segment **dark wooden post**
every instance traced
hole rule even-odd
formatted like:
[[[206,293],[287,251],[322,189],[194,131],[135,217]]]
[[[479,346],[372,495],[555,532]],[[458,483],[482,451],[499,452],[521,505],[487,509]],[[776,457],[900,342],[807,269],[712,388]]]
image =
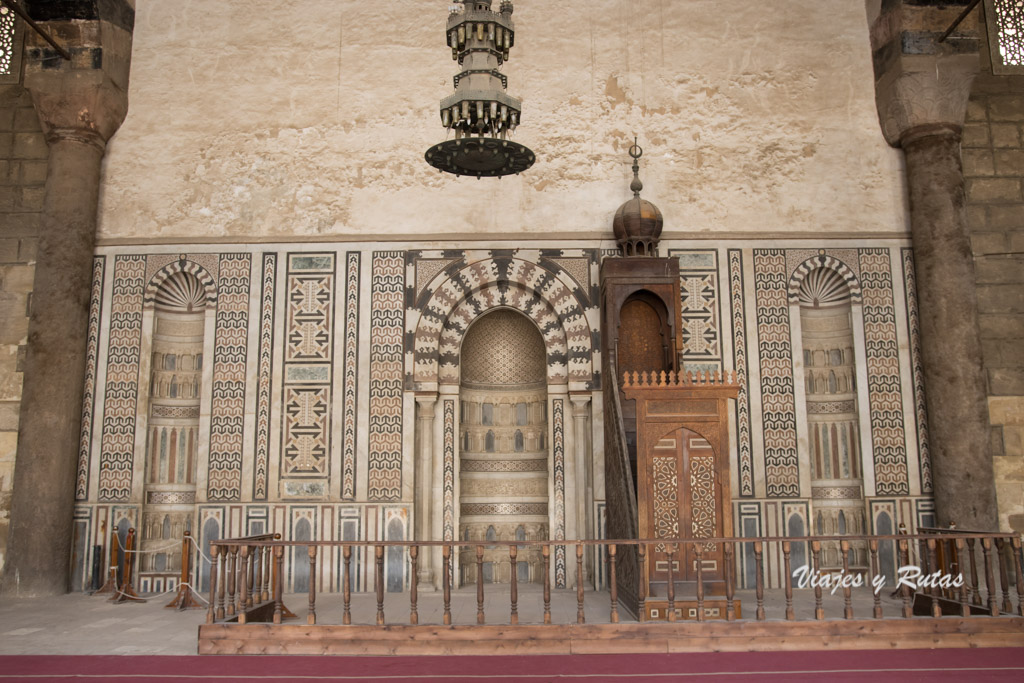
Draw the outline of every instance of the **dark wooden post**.
[[[542,548],[544,585],[543,586],[543,601],[544,605],[543,624],[551,624],[551,619],[550,604],[551,600],[550,595],[550,545],[545,544]]]
[[[972,596],[973,602],[978,605],[982,602],[979,583],[975,550],[975,540],[972,536],[966,539],[968,547]]]
[[[517,568],[517,547],[513,544],[509,546],[510,565],[511,569],[510,584],[510,599],[511,605],[510,624],[518,624],[518,611],[517,607],[518,597]]]
[[[699,623],[705,621],[704,608],[704,596],[703,563],[703,544],[697,542],[694,547],[696,570],[696,588],[697,610],[696,618]]]
[[[576,573],[577,595],[577,623],[581,624],[585,623],[584,604],[583,566],[583,545],[578,543],[575,547],[576,551]]]
[[[996,594],[996,589],[991,558],[991,554],[992,544],[991,539],[986,537],[982,539],[982,544],[985,574],[986,578],[986,588],[987,600],[991,616],[998,616],[999,612],[998,604]]]
[[[644,608],[644,602],[647,596],[647,585],[648,577],[646,567],[646,544],[642,543],[637,545],[638,561],[638,575],[637,583],[638,603],[638,608],[643,614]]]
[[[227,581],[227,615],[232,616],[236,614],[235,596],[236,586],[236,562],[238,550],[238,546],[233,545],[228,548],[227,562],[225,570]]]
[[[876,619],[881,619],[883,615],[880,596],[880,588],[875,590],[874,582],[879,573],[878,550],[878,541],[872,538],[869,542],[873,601],[873,617]]]
[[[446,545],[442,547],[443,563],[443,600],[444,604],[443,611],[443,621],[444,625],[451,625],[451,612],[450,608],[451,596],[451,545]]]
[[[735,555],[735,549],[734,542],[729,541],[725,543],[724,551],[725,569],[726,607],[726,621],[735,621],[734,587],[735,567],[734,559]]]
[[[1024,571],[1022,571],[1021,544],[1021,537],[1013,537],[1012,542],[1013,558],[1015,570],[1016,588],[1018,603],[1017,612],[1019,616],[1024,616]]]
[[[616,568],[616,544],[609,544],[607,547],[609,571],[610,605],[610,623],[619,623],[618,608],[617,583]]]
[[[248,555],[249,551],[249,546],[241,546],[241,561],[240,565],[239,594],[238,624],[242,624],[246,623],[246,602],[248,598],[248,578],[247,574],[249,559]]]
[[[343,584],[343,625],[351,625],[351,562],[352,546],[344,544],[343,549],[344,576]]]
[[[1009,559],[1005,551],[1008,547],[1004,542],[1004,538],[997,538],[995,541],[997,550],[996,555],[998,559],[999,567],[999,575],[1002,599],[1002,611],[1007,614],[1012,612],[1012,607],[1009,596],[1009,583],[1008,578],[1007,563]]]
[[[315,607],[316,589],[316,569],[317,549],[317,545],[309,544],[308,549],[309,573],[309,596],[307,620],[308,625],[316,625],[316,611]]]
[[[786,620],[793,620],[795,616],[792,601],[793,594],[792,589],[791,550],[791,543],[783,540],[782,545],[784,560],[784,587],[786,608],[785,609],[785,616]]]
[[[814,589],[815,601],[815,617],[818,621],[824,619],[824,612],[822,604],[822,593],[820,581],[816,581]],[[820,556],[821,546],[820,541],[814,540],[812,543],[812,559],[814,576],[819,578],[820,562]]]
[[[210,597],[207,610],[206,624],[211,624],[215,622],[216,618],[220,618],[215,607],[216,603],[218,575],[219,553],[219,547],[215,545],[211,545],[210,549],[211,557],[210,582]]]
[[[942,569],[938,566],[936,552],[936,539],[927,539],[926,544],[928,562],[933,573]],[[931,599],[931,613],[933,617],[941,617],[941,608],[939,604],[939,587],[933,584],[929,591]]]
[[[761,541],[754,541],[755,563],[755,575],[756,583],[755,587],[756,605],[756,620],[761,621],[765,620],[764,599],[763,555],[763,545]]]
[[[959,599],[961,615],[965,617],[970,616],[970,607],[968,603],[968,591],[967,582],[963,580],[963,576],[962,567],[960,567],[959,575],[961,579],[961,585],[959,591]],[[959,558],[963,556],[965,544],[963,538],[956,538],[955,542]]]
[[[483,546],[478,544],[476,546],[477,587],[477,624],[485,624],[484,601],[483,572]]]
[[[849,575],[849,560],[848,556],[849,550],[849,541],[845,540],[841,540],[840,545],[843,561],[843,571],[844,611],[844,619],[853,619],[852,596],[852,592],[851,587],[846,580]]]
[[[384,597],[384,545],[377,545],[375,548],[375,587],[377,604],[376,621],[377,625],[385,625],[385,617],[383,605]]]
[[[673,544],[667,547],[671,549],[668,555],[667,572],[667,620],[670,622],[676,622],[675,601],[674,559],[677,549],[677,545]]]
[[[418,624],[418,591],[417,587],[418,581],[418,545],[413,545],[409,547],[411,570],[410,593],[410,624],[414,625]]]
[[[273,624],[281,624],[284,610],[283,599],[283,568],[284,546],[274,546],[274,562],[272,575],[273,583],[273,596],[275,604],[273,618]]]
[[[901,587],[902,593],[902,616],[905,618],[911,618],[913,614],[909,586],[904,585]],[[900,539],[898,543],[903,566],[909,566],[909,542],[905,539]]]

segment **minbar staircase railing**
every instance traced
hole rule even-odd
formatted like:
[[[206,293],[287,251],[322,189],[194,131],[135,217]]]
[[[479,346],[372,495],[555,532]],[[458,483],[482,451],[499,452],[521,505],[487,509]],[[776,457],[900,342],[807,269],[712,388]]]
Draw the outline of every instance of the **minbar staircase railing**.
[[[421,595],[415,580],[402,590],[409,609],[385,614],[385,556],[399,548],[411,578],[417,576],[419,558],[439,547],[444,566],[441,592],[429,594],[439,624],[453,625],[451,562],[458,548],[476,548],[476,624],[499,622],[553,624],[557,614],[576,613],[567,623],[585,624],[589,620],[615,624],[632,618],[620,611],[618,559],[628,550],[637,558],[640,572],[655,546],[664,545],[670,558],[667,603],[662,620],[789,621],[914,618],[915,593],[928,601],[927,617],[997,617],[1003,614],[1024,616],[1024,587],[1020,536],[1015,534],[929,532],[920,534],[887,536],[831,536],[689,539],[640,539],[559,541],[415,542],[284,541],[267,536],[212,541],[211,585],[206,623],[280,623],[291,615],[284,605],[285,548],[304,548],[309,570],[307,625],[319,624],[318,609],[327,602],[331,612],[341,611],[340,625],[422,624]],[[705,580],[702,561],[695,562],[696,581],[684,582],[671,577],[676,557],[682,558],[689,545],[698,559],[708,544],[724,544],[726,582],[714,601],[725,608],[711,608],[710,581]],[[350,561],[356,548],[366,548],[373,560],[373,598],[369,607],[363,599],[361,610],[354,607]],[[527,592],[528,605],[522,601],[517,566],[523,548],[538,547],[544,560],[543,589]],[[344,567],[341,593],[317,597],[318,560],[331,548],[340,548]],[[575,588],[552,593],[551,550],[565,545],[576,559]],[[597,545],[607,559],[608,590],[592,590],[583,579],[584,550]],[[483,559],[485,548],[505,548],[510,568],[510,584],[486,584]],[[823,542],[839,542],[845,560],[841,572],[820,571]],[[854,542],[868,545],[871,564],[865,573],[850,572],[847,553]],[[977,567],[967,573],[937,559],[940,546],[947,557],[974,558]],[[485,597],[491,592],[509,597],[501,615],[487,614]],[[753,589],[736,590],[738,575],[749,570],[753,575]],[[880,565],[880,556],[894,558],[901,565],[893,577]],[[799,545],[809,556],[809,565],[794,566],[794,548]],[[786,578],[778,588],[765,588],[769,574]],[[780,561],[767,571],[766,553]],[[955,602],[955,610],[942,609],[942,600]],[[888,556],[879,549],[887,544],[896,552]],[[914,547],[924,548],[914,562]],[[647,596],[636,596],[641,605]]]

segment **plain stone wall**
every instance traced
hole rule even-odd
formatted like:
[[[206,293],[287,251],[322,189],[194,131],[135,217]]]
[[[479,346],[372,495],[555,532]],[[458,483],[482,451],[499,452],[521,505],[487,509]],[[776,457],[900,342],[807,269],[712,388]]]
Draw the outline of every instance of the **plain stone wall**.
[[[989,405],[996,490],[998,503],[1000,528],[1024,532],[1024,193],[1024,75],[996,76],[991,73],[987,53],[983,48],[983,66],[972,90],[963,137],[963,158],[968,200],[968,218],[974,255],[984,362],[989,384]]]
[[[0,86],[0,568],[5,557],[22,385],[22,364],[26,348],[28,325],[28,311],[34,278],[37,237],[44,197],[48,151],[29,93],[19,86]]]
[[[539,155],[534,167],[519,177],[479,180],[444,176],[424,163],[424,151],[444,138],[437,101],[451,93],[456,66],[444,41],[447,4],[408,0],[227,0],[199,3],[137,0],[128,118],[109,145],[99,228],[101,243],[452,236],[483,232],[509,235],[610,237],[613,212],[629,195],[629,147],[636,133],[643,148],[644,195],[664,212],[666,237],[697,233],[840,235],[871,233],[904,236],[907,232],[900,152],[887,146],[879,130],[865,4],[848,0],[776,0],[767,8],[749,0],[522,0],[515,3],[516,44],[504,69],[511,95],[523,99],[523,122],[514,137]]]

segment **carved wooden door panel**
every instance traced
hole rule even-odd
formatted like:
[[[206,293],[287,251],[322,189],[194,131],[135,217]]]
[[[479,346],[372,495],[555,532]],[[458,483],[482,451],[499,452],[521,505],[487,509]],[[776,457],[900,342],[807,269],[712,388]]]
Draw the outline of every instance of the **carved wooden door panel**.
[[[650,465],[648,476],[650,500],[648,526],[654,533],[654,538],[710,538],[723,536],[723,487],[714,444],[689,429],[681,428],[665,436],[654,445],[648,461]],[[703,545],[704,580],[708,583],[722,580],[723,548],[721,544],[709,543]],[[696,581],[696,556],[694,547],[690,545],[678,549],[672,572],[676,581]],[[668,578],[668,547],[658,544],[651,555],[650,578],[652,582],[666,582]]]

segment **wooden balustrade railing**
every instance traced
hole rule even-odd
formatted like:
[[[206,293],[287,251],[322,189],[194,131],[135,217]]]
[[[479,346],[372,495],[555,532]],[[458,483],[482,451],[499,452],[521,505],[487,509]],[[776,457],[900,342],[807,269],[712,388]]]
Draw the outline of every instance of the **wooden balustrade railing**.
[[[1021,538],[1012,534],[927,532],[922,534],[883,536],[722,538],[716,539],[654,539],[452,542],[337,541],[283,541],[270,535],[211,542],[211,588],[207,622],[261,620],[279,623],[291,614],[284,606],[285,548],[294,547],[294,563],[309,561],[307,624],[318,624],[326,600],[334,611],[340,606],[342,625],[372,621],[381,626],[394,622],[394,598],[386,599],[385,560],[388,548],[403,548],[413,582],[402,591],[408,603],[408,615],[400,619],[413,625],[425,622],[421,594],[415,583],[417,563],[424,553],[439,552],[442,562],[440,601],[432,612],[442,624],[451,625],[453,592],[450,568],[454,552],[471,552],[476,562],[475,589],[475,624],[506,618],[487,613],[487,595],[496,590],[508,594],[507,620],[512,625],[523,623],[524,595],[537,623],[552,624],[551,546],[563,546],[576,550],[575,587],[555,593],[560,600],[575,600],[575,623],[587,623],[587,619],[619,623],[622,617],[617,568],[624,548],[630,548],[643,572],[653,546],[666,546],[668,580],[659,586],[664,595],[638,596],[641,602],[647,599],[667,600],[666,620],[675,622],[681,605],[695,605],[688,610],[699,622],[709,618],[705,608],[710,600],[725,600],[724,620],[740,620],[739,601],[751,606],[754,621],[800,619],[911,618],[914,591],[931,601],[927,614],[936,619],[949,614],[961,617],[1024,615]],[[340,594],[318,595],[317,570],[321,554],[338,547],[343,568]],[[539,546],[543,562],[542,587],[524,594],[515,570],[522,550]],[[706,544],[724,544],[724,595],[709,596],[702,559]],[[359,595],[352,590],[352,554],[362,548],[372,564],[372,602],[360,601],[362,611],[352,608]],[[511,582],[485,589],[484,548],[507,548]],[[607,589],[595,591],[584,581],[583,560],[587,546],[599,546],[607,560]],[[977,549],[984,571],[946,573],[938,558],[940,545],[945,547],[946,567],[953,558],[972,557]],[[839,543],[844,557],[842,571],[820,572],[822,542]],[[846,553],[854,542],[869,547],[868,570],[851,572]],[[674,571],[675,558],[687,557],[690,550],[696,559],[696,582],[683,582]],[[897,573],[889,577],[880,557],[880,544],[892,543]],[[809,549],[808,566],[793,567],[794,545]],[[952,595],[956,611],[935,606]],[[918,544],[926,550],[912,563],[911,548]],[[595,598],[606,605],[595,614]],[[748,588],[736,590],[741,577]],[[455,594],[471,601],[471,592]],[[772,583],[765,556],[770,556]],[[263,607],[262,617],[253,617]]]

